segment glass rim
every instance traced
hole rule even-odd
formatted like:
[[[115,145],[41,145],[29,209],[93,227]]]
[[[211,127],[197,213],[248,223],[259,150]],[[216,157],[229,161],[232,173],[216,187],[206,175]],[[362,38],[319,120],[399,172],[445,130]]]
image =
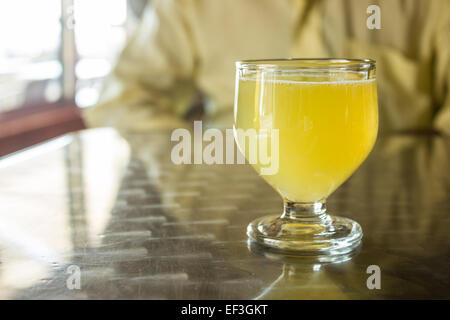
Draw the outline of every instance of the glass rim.
[[[267,59],[241,60],[236,62],[236,68],[240,70],[244,69],[253,70],[308,70],[337,71],[341,70],[358,71],[371,71],[376,69],[376,61],[371,59],[359,59],[337,58],[294,58],[290,59]]]

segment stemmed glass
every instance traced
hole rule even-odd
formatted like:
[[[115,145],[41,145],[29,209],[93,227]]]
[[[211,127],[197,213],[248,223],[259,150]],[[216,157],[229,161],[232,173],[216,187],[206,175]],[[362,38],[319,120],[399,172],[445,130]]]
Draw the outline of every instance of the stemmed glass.
[[[253,240],[265,246],[285,251],[292,251],[307,255],[336,255],[349,253],[361,243],[362,231],[358,223],[347,218],[329,215],[326,210],[325,201],[360,165],[367,157],[374,145],[378,129],[378,114],[375,61],[350,59],[286,59],[282,60],[251,60],[237,62],[234,120],[234,132],[236,141],[242,153],[259,174],[281,195],[284,201],[284,209],[281,215],[272,215],[259,218],[248,224],[247,235]]]

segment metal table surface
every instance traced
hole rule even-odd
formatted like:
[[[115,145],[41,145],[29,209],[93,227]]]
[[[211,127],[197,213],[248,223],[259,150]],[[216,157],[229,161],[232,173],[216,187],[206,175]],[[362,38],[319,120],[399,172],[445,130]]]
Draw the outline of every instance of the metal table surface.
[[[402,135],[380,138],[370,156],[354,175],[329,198],[328,207],[330,212],[355,219],[361,224],[364,234],[362,246],[349,260],[330,263],[285,256],[249,244],[245,232],[247,224],[258,216],[282,212],[282,199],[247,165],[174,165],[170,159],[171,144],[169,131],[120,135],[111,129],[96,129],[68,135],[0,160],[0,299],[384,299],[407,298],[450,298],[450,236],[450,139],[438,136],[416,136]],[[367,289],[367,268],[371,265],[379,265],[381,273],[381,289]]]

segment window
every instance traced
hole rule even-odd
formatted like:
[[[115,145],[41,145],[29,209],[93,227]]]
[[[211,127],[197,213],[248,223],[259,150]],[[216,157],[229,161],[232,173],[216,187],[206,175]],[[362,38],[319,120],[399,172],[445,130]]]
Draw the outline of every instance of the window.
[[[94,1],[78,0],[74,0],[74,12],[75,24],[74,29],[76,46],[78,57],[75,68],[75,76],[77,80],[75,100],[78,106],[83,107],[91,106],[97,102],[100,88],[104,77],[109,73],[118,54],[125,43],[127,35],[127,4],[126,0],[98,0]]]
[[[79,107],[89,107],[97,102],[103,81],[112,68],[115,61],[137,21],[137,17],[145,4],[145,0],[16,0],[0,2],[0,155],[10,152],[67,132],[83,128]]]
[[[36,1],[28,0],[17,0],[13,1],[0,1],[0,113],[17,108],[40,103],[53,102],[61,98],[61,82],[62,68],[59,57],[59,53],[61,42],[61,27],[60,23],[61,13],[61,0]]]

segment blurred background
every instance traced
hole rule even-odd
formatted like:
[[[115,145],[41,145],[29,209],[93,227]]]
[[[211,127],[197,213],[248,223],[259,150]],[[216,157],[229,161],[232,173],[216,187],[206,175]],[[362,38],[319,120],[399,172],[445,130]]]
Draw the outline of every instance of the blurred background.
[[[432,2],[416,0],[317,1],[311,0],[219,1],[83,0],[0,1],[0,157],[66,133],[89,127],[112,126],[125,130],[167,125],[177,127],[200,117],[209,120],[231,120],[234,95],[234,62],[241,59],[277,57],[323,57],[370,58],[376,60],[380,111],[380,132],[450,133],[450,102],[448,88],[450,81],[449,2],[437,0]],[[383,22],[375,29],[369,26],[371,6],[383,8]],[[120,63],[115,64],[122,51]],[[108,85],[103,86],[109,74]]]
[[[24,0],[0,1],[0,156],[13,152],[64,133],[85,128],[79,110],[94,105],[97,101],[102,83],[129,36],[134,31],[146,0],[46,0],[42,1]]]

